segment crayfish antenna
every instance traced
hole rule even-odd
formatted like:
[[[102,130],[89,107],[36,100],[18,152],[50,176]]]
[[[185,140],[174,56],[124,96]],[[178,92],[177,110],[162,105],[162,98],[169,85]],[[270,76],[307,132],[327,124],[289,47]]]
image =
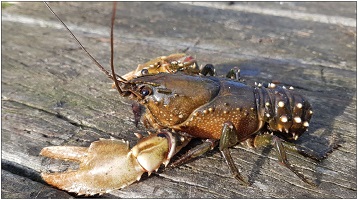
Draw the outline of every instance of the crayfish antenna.
[[[117,77],[123,81],[123,82],[127,83],[128,81],[120,76],[115,74],[113,67],[113,26],[114,22],[115,12],[116,3],[114,2],[113,12],[114,11],[112,18],[111,37],[111,61],[112,73],[111,73],[102,66],[87,50],[72,32],[68,27],[61,19],[52,9],[47,2],[44,2],[45,4],[51,12],[61,23],[71,35],[75,40],[81,48],[90,58],[97,66],[101,71],[116,83],[117,90],[121,93],[123,93],[121,89],[119,87]],[[117,86],[118,84],[118,88]]]
[[[123,81],[127,83],[128,81],[120,76],[117,76],[114,69],[114,45],[113,36],[114,28],[114,24],[116,13],[116,2],[113,2],[113,6],[111,22],[111,68],[113,80],[115,83],[115,85],[119,93],[122,94],[123,92],[119,86],[119,84],[117,78],[118,77]]]

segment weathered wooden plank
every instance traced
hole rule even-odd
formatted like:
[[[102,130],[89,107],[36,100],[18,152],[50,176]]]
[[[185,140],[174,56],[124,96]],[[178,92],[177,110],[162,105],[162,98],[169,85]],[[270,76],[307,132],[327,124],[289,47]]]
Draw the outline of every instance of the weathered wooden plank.
[[[20,176],[15,174],[13,174],[6,170],[2,170],[1,173],[2,186],[1,189],[2,192],[1,197],[4,198],[20,199],[29,198],[73,198],[72,196],[65,192],[48,187],[45,185],[35,181],[29,179],[24,176]]]
[[[197,57],[199,64],[214,63],[220,76],[234,66],[239,66],[246,83],[277,81],[293,86],[311,101],[315,113],[308,133],[296,142],[319,153],[328,151],[333,144],[337,143],[341,146],[331,153],[328,158],[319,163],[304,157],[290,154],[290,159],[304,174],[321,182],[318,188],[311,188],[278,163],[274,152],[269,149],[252,150],[237,146],[231,150],[235,162],[253,183],[252,187],[240,187],[230,174],[217,149],[189,163],[174,169],[167,169],[121,190],[114,191],[103,197],[152,198],[260,198],[266,197],[283,198],[356,198],[356,27],[276,16],[260,13],[238,11],[229,7],[220,8],[210,7],[168,2],[154,3],[121,2],[118,6],[115,35],[116,59],[119,74],[133,70],[137,65],[157,56],[170,54],[188,48],[188,53]],[[110,88],[111,83],[82,52],[68,34],[59,24],[42,3],[21,3],[2,10],[2,162],[9,166],[22,166],[37,175],[49,163],[37,155],[43,147],[53,145],[71,145],[86,146],[99,138],[112,136],[129,140],[133,146],[136,142],[133,132],[144,129],[141,125],[138,130],[133,124],[130,101],[120,97]],[[55,10],[101,63],[109,63],[109,27],[112,3],[83,3],[51,3]],[[25,173],[9,172],[7,167],[2,173],[2,198],[69,197],[59,191],[47,196],[43,192],[55,190]],[[355,2],[338,3],[324,2],[320,3],[263,4],[257,3],[243,4],[247,6],[264,7],[276,10],[285,9],[298,10],[304,14],[318,14],[331,17],[330,9],[337,10],[333,15],[349,19],[355,19]],[[22,179],[35,187],[26,193]]]

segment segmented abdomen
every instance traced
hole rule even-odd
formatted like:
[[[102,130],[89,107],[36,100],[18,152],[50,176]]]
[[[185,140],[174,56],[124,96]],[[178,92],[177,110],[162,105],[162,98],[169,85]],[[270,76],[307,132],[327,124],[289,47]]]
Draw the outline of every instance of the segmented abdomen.
[[[288,89],[283,87],[275,86],[275,84],[269,84],[267,88],[263,87],[255,87],[255,97],[259,118],[267,123],[269,130],[274,131],[279,131],[285,133],[289,133],[285,137],[289,139],[297,139],[300,135],[306,131],[309,125],[309,122],[313,113],[310,103],[302,96],[298,94],[294,93],[292,86]]]

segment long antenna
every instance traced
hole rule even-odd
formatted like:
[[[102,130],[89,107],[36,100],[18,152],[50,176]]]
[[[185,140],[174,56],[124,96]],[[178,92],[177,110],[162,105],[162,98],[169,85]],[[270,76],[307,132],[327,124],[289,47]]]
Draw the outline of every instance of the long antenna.
[[[93,57],[81,43],[77,38],[67,26],[60,18],[52,9],[48,4],[47,2],[44,2],[45,4],[52,13],[52,14],[56,16],[56,17],[68,31],[71,35],[77,42],[84,52],[86,52],[86,53],[97,66],[103,72],[118,85],[117,80],[117,79],[113,77],[118,77],[121,79],[126,82],[126,80],[119,76],[113,73],[115,72],[112,69],[112,74],[108,71]],[[112,50],[111,57],[111,62],[113,66],[113,32],[112,30],[111,41],[111,46]],[[112,21],[112,26],[113,26],[113,22]],[[114,21],[113,19],[111,20]],[[113,28],[112,29],[113,31]]]
[[[114,68],[114,44],[113,40],[114,24],[116,13],[116,2],[113,2],[113,6],[111,22],[111,66],[112,76],[115,77],[116,77],[115,71]],[[116,78],[114,79],[115,85],[119,93],[123,93],[119,86],[118,81]],[[119,76],[119,78],[123,79],[125,82],[126,80]]]

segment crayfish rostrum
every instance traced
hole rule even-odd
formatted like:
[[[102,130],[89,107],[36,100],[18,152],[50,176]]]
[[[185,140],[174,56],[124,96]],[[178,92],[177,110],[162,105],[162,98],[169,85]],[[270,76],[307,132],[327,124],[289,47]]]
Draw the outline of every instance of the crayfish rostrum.
[[[177,166],[218,146],[221,153],[228,165],[233,176],[245,185],[251,185],[238,171],[229,152],[229,148],[243,141],[254,147],[272,145],[276,149],[280,163],[287,167],[305,182],[311,185],[316,185],[300,173],[287,161],[286,150],[291,150],[313,158],[317,156],[285,140],[295,140],[307,130],[313,112],[310,103],[302,96],[293,92],[292,88],[287,89],[274,84],[250,86],[244,84],[238,80],[216,77],[212,65],[208,65],[200,70],[194,58],[183,54],[174,54],[164,57],[159,57],[141,65],[135,70],[123,76],[115,74],[113,64],[113,27],[115,12],[114,6],[112,20],[111,46],[112,54],[111,73],[105,69],[96,61],[97,66],[113,81],[121,96],[130,98],[142,105],[146,109],[142,119],[145,126],[159,131],[146,137],[138,136],[141,140],[130,150],[126,141],[111,139],[103,139],[92,143],[90,147],[45,147],[40,154],[48,157],[81,162],[79,170],[60,173],[43,173],[42,176],[46,182],[61,189],[80,194],[90,195],[99,194],[124,187],[139,179],[144,172],[150,173],[158,169],[161,164],[167,165],[175,154],[193,138],[203,138],[203,143],[191,149],[185,154],[170,165]],[[278,138],[276,134],[280,135],[284,139]],[[79,45],[87,52],[84,47]]]

